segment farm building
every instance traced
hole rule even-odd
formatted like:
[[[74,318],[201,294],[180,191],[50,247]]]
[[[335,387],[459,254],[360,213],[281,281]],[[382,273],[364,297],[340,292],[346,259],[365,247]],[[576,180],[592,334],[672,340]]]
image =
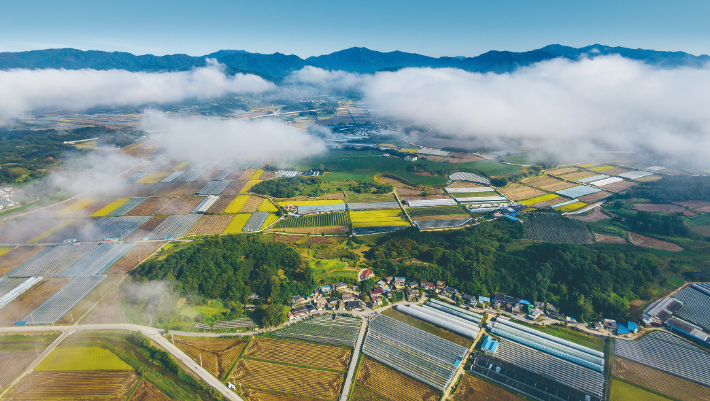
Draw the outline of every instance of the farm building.
[[[420,293],[418,290],[410,289],[406,291],[406,295],[407,301],[411,302],[419,298],[420,297]]]
[[[629,333],[629,331],[625,324],[619,323],[617,325],[617,334],[620,335],[628,335]]]
[[[499,343],[498,341],[493,340],[491,336],[490,335],[486,335],[484,339],[484,341],[481,347],[481,350],[486,353],[490,355],[494,355],[498,347]]]
[[[630,333],[637,333],[639,328],[637,324],[633,322],[627,322],[627,324],[626,325]]]

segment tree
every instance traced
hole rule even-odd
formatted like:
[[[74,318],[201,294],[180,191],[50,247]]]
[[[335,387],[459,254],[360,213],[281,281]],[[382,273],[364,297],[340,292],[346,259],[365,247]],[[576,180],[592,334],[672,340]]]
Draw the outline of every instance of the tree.
[[[265,309],[262,318],[262,325],[265,327],[273,327],[278,326],[282,324],[287,321],[287,314],[284,310],[283,306],[278,304],[269,304]]]

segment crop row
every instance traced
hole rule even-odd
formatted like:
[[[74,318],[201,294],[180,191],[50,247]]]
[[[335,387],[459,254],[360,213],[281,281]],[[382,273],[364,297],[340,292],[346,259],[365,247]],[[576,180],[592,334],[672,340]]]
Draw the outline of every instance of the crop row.
[[[592,243],[592,236],[585,223],[577,220],[572,220],[564,217],[557,213],[545,213],[541,212],[529,214],[529,218],[525,224],[525,238],[531,240],[558,243],[585,244]]]
[[[301,216],[297,217],[289,217],[281,220],[275,224],[273,228],[290,228],[313,227],[338,226],[346,226],[350,224],[349,216],[347,212],[332,212],[330,213],[325,213]]]
[[[320,368],[345,371],[350,360],[350,350],[344,348],[283,340],[261,339],[254,339],[250,344],[244,355],[251,358],[284,363],[310,366]]]
[[[354,346],[357,340],[361,323],[360,319],[335,316],[320,316],[315,318],[306,320],[295,324],[290,325],[285,328],[274,333],[274,335],[284,337],[329,344],[339,345]]]
[[[58,245],[47,249],[38,255],[26,262],[7,274],[8,277],[27,277],[38,276],[53,277],[62,274],[67,268],[80,260],[100,246],[97,244],[85,244]]]
[[[101,241],[108,238],[121,240],[135,231],[142,225],[150,219],[150,216],[124,216],[120,217],[104,217],[79,232],[74,238],[78,241]]]
[[[147,236],[147,239],[151,240],[173,238],[182,238],[202,216],[193,214],[189,215],[173,215],[169,216]]]

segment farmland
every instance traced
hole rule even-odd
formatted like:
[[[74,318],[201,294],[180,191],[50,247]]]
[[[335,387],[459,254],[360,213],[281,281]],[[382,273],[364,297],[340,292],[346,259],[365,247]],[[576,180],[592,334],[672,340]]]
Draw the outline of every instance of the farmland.
[[[195,361],[202,364],[202,366],[216,377],[221,378],[228,372],[234,363],[241,354],[249,339],[220,339],[212,338],[206,339],[186,337],[176,337],[174,340],[175,345],[182,350]]]
[[[454,215],[468,214],[461,207],[457,206],[436,206],[434,207],[429,207],[411,208],[407,209],[407,212],[412,218],[426,216]]]
[[[558,243],[587,244],[592,243],[592,237],[590,232],[586,225],[580,221],[568,219],[556,213],[531,213],[528,220],[525,223],[525,238],[531,240]]]
[[[553,177],[547,176],[541,176],[537,177],[529,178],[523,181],[524,184],[543,190],[552,192],[572,187],[576,186],[575,185]]]
[[[521,203],[525,205],[533,205],[559,198],[559,196],[555,194],[544,194],[546,195],[542,195],[527,199],[521,201],[520,203]]]
[[[214,204],[210,209],[211,214],[212,213],[226,213],[226,208],[233,202],[234,198],[233,196],[220,196],[220,197]]]
[[[90,310],[93,312],[95,308],[92,309],[96,303],[105,301],[110,302],[110,298],[108,297],[117,286],[120,281],[121,277],[116,275],[113,275],[104,280],[66,313],[64,315],[56,324],[72,324],[76,322]],[[118,312],[118,307],[116,304],[116,315]],[[101,312],[100,308],[97,312],[97,313]],[[113,292],[115,296],[117,292]]]
[[[154,386],[146,381],[142,381],[137,387],[130,401],[170,401],[170,398],[166,396],[158,389]]]
[[[74,202],[68,205],[62,209],[56,212],[56,215],[60,217],[65,217],[70,216],[75,214],[89,205],[96,201],[93,199],[82,199]]]
[[[470,374],[464,374],[457,389],[453,397],[455,401],[525,401],[525,398],[512,393]]]
[[[225,231],[227,227],[232,220],[234,216],[224,215],[206,215],[201,217],[195,225],[187,232],[186,236],[211,235],[218,235]]]
[[[683,251],[683,248],[675,244],[665,241],[641,235],[633,232],[629,232],[629,241],[635,245],[640,246],[645,248],[649,248],[674,252],[678,252]]]
[[[102,397],[125,398],[137,380],[137,375],[131,371],[47,371],[37,372],[31,373],[14,388],[6,398],[28,400],[34,399],[43,400],[48,398],[67,397],[78,397],[85,398]]]
[[[232,201],[224,208],[224,213],[239,213],[242,208],[246,203],[251,196],[245,195],[239,195],[234,197]]]
[[[473,344],[472,340],[458,335],[449,331],[445,330],[431,324],[410,316],[406,315],[391,308],[382,313],[387,316],[429,333],[437,336],[454,343],[465,347],[469,347]]]
[[[91,216],[94,217],[103,217],[107,215],[130,200],[130,198],[119,198],[93,213]]]
[[[286,327],[274,333],[277,336],[321,343],[354,347],[360,329],[361,323],[360,319],[344,317],[317,316]]]
[[[610,401],[671,401],[669,398],[663,397],[627,383],[619,380],[612,379]]]
[[[45,279],[28,291],[18,297],[5,307],[0,315],[0,326],[6,326],[13,325],[34,310],[58,291],[70,281],[70,279]]]
[[[223,233],[224,234],[234,234],[242,232],[242,230],[251,216],[251,214],[237,214],[232,220],[227,227]]]
[[[132,370],[131,367],[107,349],[95,347],[72,347],[70,348],[58,348],[48,355],[35,369],[35,371],[82,371],[105,370]]]
[[[402,214],[401,210],[384,210],[374,211],[367,210],[363,211],[349,211],[353,227],[391,226],[405,226],[409,225]]]
[[[317,368],[344,371],[346,370],[350,361],[351,350],[343,348],[325,345],[320,345],[301,342],[284,340],[262,339],[253,339],[244,353],[244,356],[249,358],[295,365],[302,365]]]
[[[142,240],[147,236],[167,218],[167,216],[154,216],[142,225],[133,233],[126,238],[127,241],[138,241]]]
[[[297,217],[289,217],[281,220],[272,227],[274,228],[291,228],[314,227],[341,226],[345,226],[350,224],[348,212],[332,212],[328,213],[314,214]]]
[[[365,357],[361,360],[357,374],[356,385],[364,387],[381,396],[388,400],[399,401],[435,401],[439,399],[440,394],[429,386],[369,358]]]
[[[651,390],[657,393],[664,394],[670,397],[679,399],[683,401],[706,400],[710,400],[710,387],[706,387],[654,369],[616,356],[613,360],[613,375],[626,381]]]
[[[257,212],[260,206],[264,200],[263,198],[256,196],[250,196],[246,201],[242,207],[239,212],[244,213],[252,213]]]
[[[281,365],[252,360],[241,359],[237,364],[227,379],[236,385],[252,388],[270,390],[302,396],[319,398],[327,400],[336,400],[339,395],[344,379],[344,374],[321,370],[319,371],[298,367]],[[306,377],[309,380],[301,380]]]
[[[0,367],[0,385],[2,389],[6,389],[8,385],[28,367],[37,357],[37,353],[41,353],[58,335],[53,334],[38,332],[40,333],[7,334],[0,336]]]
[[[48,248],[44,246],[20,246],[9,251],[0,256],[0,274],[3,275],[16,268],[46,250]]]
[[[158,242],[153,242],[151,243],[138,243],[122,258],[111,267],[107,273],[108,274],[126,273],[132,270],[141,262],[146,259],[162,247],[166,243]]]
[[[545,194],[545,192],[540,190],[539,189],[516,183],[510,183],[507,187],[496,188],[499,192],[511,200],[516,201],[531,198]]]

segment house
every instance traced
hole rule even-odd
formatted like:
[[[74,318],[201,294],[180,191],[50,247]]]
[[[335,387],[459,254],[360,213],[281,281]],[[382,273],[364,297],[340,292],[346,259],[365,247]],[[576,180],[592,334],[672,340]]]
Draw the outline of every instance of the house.
[[[345,302],[343,301],[339,301],[338,306],[338,310],[344,310],[345,308]]]
[[[445,292],[446,296],[450,297],[459,296],[459,294],[458,290],[450,286],[448,286],[445,288]]]
[[[328,301],[328,305],[332,305],[333,306],[337,305],[337,304],[339,300],[337,298],[333,297],[329,298],[328,297],[327,303]]]
[[[493,339],[490,335],[486,335],[486,336],[482,345],[481,348],[482,351],[490,355],[494,355],[496,351],[499,344],[499,342],[494,340]]]
[[[529,318],[527,319],[533,320],[537,319],[542,313],[539,309],[535,309],[525,317]]]
[[[366,269],[361,273],[360,278],[363,281],[368,279],[373,275],[373,271]]]
[[[404,157],[404,160],[407,161],[417,161],[418,159],[418,157],[416,156],[412,156],[408,155]]]
[[[325,285],[321,287],[320,288],[320,292],[324,294],[328,294],[332,292],[332,287],[329,285]]]
[[[627,326],[621,323],[618,323],[617,326],[617,334],[620,335],[628,335],[629,333]]]
[[[292,308],[291,313],[292,314],[294,318],[298,318],[298,317],[307,315],[309,312],[308,308],[305,306],[298,306],[300,307]]]
[[[350,301],[355,299],[355,295],[351,293],[344,293],[342,296],[342,300],[345,301]]]
[[[410,289],[406,291],[406,297],[407,301],[412,302],[420,297],[420,293],[418,290],[412,289]]]
[[[352,288],[352,292],[353,291],[357,292],[359,289],[359,287],[354,285]]]
[[[617,323],[615,320],[609,319],[603,319],[603,324],[605,328],[612,330],[616,328],[617,327]]]
[[[419,286],[418,282],[414,281],[412,283],[411,281],[408,285],[409,288],[417,288]]]
[[[475,302],[475,298],[471,295],[467,294],[463,294],[462,299],[463,297],[464,302],[468,303]]]
[[[296,213],[297,211],[297,206],[293,204],[289,204],[284,206],[284,210],[288,213]]]
[[[256,305],[250,304],[246,304],[244,307],[245,311],[251,311],[256,310]]]
[[[433,283],[429,282],[423,282],[421,285],[422,289],[425,290],[434,290],[435,287]]]
[[[319,298],[314,301],[314,305],[318,310],[322,310],[325,309],[328,303],[326,299],[327,298],[322,297],[320,298]]]
[[[353,301],[349,301],[345,302],[345,308],[348,310],[356,309],[360,309],[362,308],[362,304],[360,300],[357,300]]]
[[[375,294],[377,296],[381,295],[385,292],[383,288],[377,287],[379,288],[374,288],[371,292],[371,294]]]
[[[344,291],[348,289],[347,284],[343,283],[344,282],[339,282],[336,286],[336,291]]]
[[[546,304],[543,302],[535,302],[534,304],[535,308],[539,309],[540,310],[544,310]]]
[[[511,309],[511,312],[515,315],[519,315],[521,312],[521,308],[519,304],[514,304]]]
[[[378,298],[372,298],[371,305],[371,307],[377,306],[381,306],[383,303],[381,298],[377,297]]]
[[[306,302],[306,299],[300,296],[293,296],[291,301],[291,305],[293,306],[303,304]]]
[[[488,297],[482,296],[478,296],[478,303],[490,303],[491,301],[492,300]]]
[[[599,331],[601,330],[602,326],[600,322],[589,322],[588,324],[588,328],[592,330]]]
[[[398,289],[400,289],[404,287],[405,286],[406,278],[404,277],[395,277],[394,282],[395,287]]]
[[[383,288],[388,288],[388,286],[386,282],[382,280],[381,280],[376,283],[378,287]]]
[[[444,281],[437,281],[436,284],[436,288],[439,292],[440,291],[444,290],[446,286]]]
[[[388,285],[391,284],[394,279],[393,277],[389,276],[387,277],[385,277],[384,280]]]

